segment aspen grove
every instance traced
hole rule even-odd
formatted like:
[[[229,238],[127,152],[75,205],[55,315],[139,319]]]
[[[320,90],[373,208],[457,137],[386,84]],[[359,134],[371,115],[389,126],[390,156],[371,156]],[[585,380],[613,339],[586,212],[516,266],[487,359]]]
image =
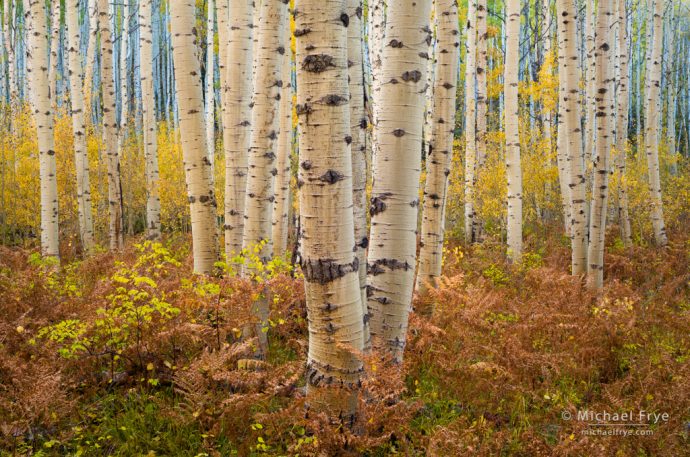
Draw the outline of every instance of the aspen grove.
[[[31,455],[600,455],[621,456],[686,455],[690,441],[690,0],[96,0],[0,0],[0,456]],[[618,411],[631,411],[631,422],[600,424],[580,418]]]

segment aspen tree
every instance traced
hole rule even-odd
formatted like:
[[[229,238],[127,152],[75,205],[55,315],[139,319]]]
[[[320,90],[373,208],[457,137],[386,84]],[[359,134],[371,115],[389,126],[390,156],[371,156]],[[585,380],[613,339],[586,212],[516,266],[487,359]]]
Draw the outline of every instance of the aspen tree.
[[[272,205],[275,199],[274,188],[274,177],[277,173],[275,152],[278,127],[278,102],[280,98],[281,75],[280,66],[281,56],[287,52],[282,39],[286,26],[287,0],[266,0],[261,4],[260,21],[255,51],[254,95],[251,122],[252,127],[249,153],[245,208],[246,213],[243,238],[243,248],[250,248],[263,243],[263,248],[258,257],[265,261],[269,259],[272,252],[271,227]]]
[[[359,277],[359,284],[362,297],[363,313],[365,317],[364,328],[364,341],[365,349],[369,347],[370,340],[369,336],[368,309],[366,299],[366,251],[368,247],[367,210],[367,197],[366,193],[367,177],[366,136],[368,123],[365,102],[364,67],[364,52],[362,30],[362,0],[347,0],[347,14],[349,18],[349,25],[347,29],[348,66],[350,97],[349,105],[351,137],[353,205],[355,247],[360,267],[358,271]]]
[[[214,76],[215,67],[214,50],[214,43],[215,11],[214,0],[208,0],[207,4],[206,57],[205,69],[206,73],[205,75],[206,79],[205,83],[206,89],[205,93],[206,123],[207,155],[208,159],[211,164],[211,180],[214,181],[215,143],[215,99]]]
[[[157,132],[155,109],[153,71],[154,67],[153,52],[152,13],[153,5],[151,0],[142,0],[139,6],[140,54],[140,66],[142,101],[143,136],[147,198],[146,209],[147,237],[154,240],[159,239],[161,235],[160,216],[161,209],[159,187],[159,177]]]
[[[619,178],[618,209],[619,222],[621,227],[621,238],[626,246],[631,246],[632,240],[628,201],[626,175],[626,151],[628,142],[629,110],[628,44],[627,27],[627,17],[626,0],[617,0],[617,19],[616,24],[618,47],[617,84],[617,112],[616,135],[616,147],[617,151],[616,162]]]
[[[88,14],[89,32],[88,43],[85,66],[84,89],[84,94],[85,116],[87,123],[91,123],[93,85],[94,71],[99,22],[98,9],[98,2],[101,0],[88,0],[88,4],[87,8]]]
[[[599,290],[603,288],[603,274],[604,246],[608,203],[609,160],[610,148],[613,142],[612,133],[615,124],[612,107],[612,92],[610,62],[610,57],[613,50],[613,43],[609,43],[609,19],[613,10],[613,0],[599,0],[597,7],[594,57],[595,61],[595,73],[596,131],[594,169],[590,224],[590,231],[588,253],[588,283],[590,287]]]
[[[357,354],[363,350],[363,317],[358,275],[359,261],[353,247],[355,243],[352,202],[352,161],[350,149],[350,121],[348,78],[347,27],[352,25],[350,16],[346,12],[346,1],[298,0],[296,4],[297,81],[300,157],[299,186],[302,238],[302,269],[304,273],[309,330],[309,347],[306,378],[308,406],[352,426],[356,418],[359,391],[364,367]]]
[[[595,98],[596,83],[595,56],[595,20],[597,12],[595,1],[585,1],[585,16],[584,20],[585,32],[585,66],[584,70],[585,78],[585,121],[584,125],[585,129],[585,158],[587,166],[595,160],[595,155],[596,151],[595,147],[596,135],[595,129],[596,123],[596,108],[597,104]],[[588,190],[591,185],[591,174],[587,186]]]
[[[419,265],[416,288],[423,293],[427,285],[434,286],[436,280],[441,274],[445,224],[445,211],[448,187],[448,179],[452,159],[456,109],[455,109],[460,53],[460,35],[458,19],[458,8],[456,0],[436,0],[437,36],[437,64],[432,115],[432,132],[426,164],[427,173],[424,193]],[[433,308],[420,310],[424,314],[433,314]]]
[[[10,99],[13,103],[17,97],[16,72],[14,36],[14,18],[16,13],[14,3],[12,0],[4,0],[4,6],[3,11],[5,24],[4,36],[7,55],[8,79]]]
[[[551,35],[552,27],[551,0],[542,0],[542,36],[544,57],[548,56],[552,51],[552,39]],[[552,110],[544,108],[543,119],[544,124],[543,129],[547,150],[550,154],[553,149],[552,138],[553,118],[553,114]]]
[[[465,153],[465,164],[464,183],[465,189],[464,210],[465,240],[470,243],[475,241],[475,227],[474,190],[477,156],[477,130],[476,125],[477,121],[476,88],[477,29],[477,0],[469,0],[468,4],[467,19],[466,57],[465,62],[466,69],[465,80],[465,138],[466,142]]]
[[[508,208],[507,217],[507,234],[508,256],[514,262],[518,262],[522,255],[522,174],[521,170],[518,105],[518,75],[519,53],[520,19],[520,0],[507,0],[506,7],[507,22],[506,31],[505,75],[504,83],[506,150],[506,172],[508,184],[507,203]]]
[[[371,77],[371,86],[372,121],[376,126],[378,118],[377,116],[380,98],[381,76],[383,61],[383,54],[386,24],[386,0],[369,0],[368,7],[368,48]]]
[[[228,28],[227,60],[234,63],[227,71],[227,86],[222,89],[224,93],[223,126],[225,161],[225,193],[224,212],[225,252],[228,260],[242,250],[248,153],[252,127],[251,121],[252,79],[253,74],[252,63],[254,2],[250,0],[235,0],[230,4]]]
[[[57,178],[53,131],[54,121],[49,89],[48,38],[45,3],[41,0],[30,0],[25,15],[27,26],[27,43],[26,56],[33,115],[37,130],[40,170],[41,230],[41,248],[43,256],[59,258],[58,196],[57,189]]]
[[[565,149],[565,157],[570,166],[563,169],[569,174],[570,204],[571,210],[570,231],[572,254],[572,275],[583,275],[586,271],[586,196],[584,159],[582,150],[581,113],[581,105],[579,93],[579,78],[577,65],[576,28],[578,20],[576,7],[573,0],[557,0],[557,9],[559,32],[559,76],[560,79],[559,106],[561,113],[559,123],[559,155]]]
[[[477,95],[476,93],[477,111],[477,162],[475,174],[475,185],[479,174],[486,161],[487,147],[487,47],[487,0],[477,0],[477,44],[476,65]],[[478,217],[475,212],[473,220],[475,241],[477,241],[480,229]]]
[[[56,1],[50,3],[52,9],[51,14],[51,28],[50,51],[50,60],[49,81],[50,87],[49,92],[54,109],[57,109],[57,80],[58,54],[60,51],[59,40],[60,42],[60,31],[61,9],[60,1]]]
[[[180,131],[191,221],[193,246],[194,272],[200,274],[207,274],[211,272],[218,257],[216,219],[216,201],[210,178],[211,168],[206,154],[207,150],[203,114],[203,95],[197,42],[199,38],[195,23],[195,0],[177,0],[170,3],[171,28],[177,100],[179,108]]]
[[[124,0],[122,15],[122,24],[120,50],[120,89],[121,107],[119,128],[120,132],[120,150],[122,147],[122,143],[128,120],[129,114],[128,81],[128,76],[127,72],[128,68],[129,35],[130,35],[130,0]]]
[[[290,199],[290,162],[293,138],[292,111],[292,104],[293,94],[291,81],[292,77],[292,54],[288,34],[284,34],[284,47],[286,51],[281,58],[281,78],[282,84],[280,92],[279,113],[279,130],[276,151],[277,155],[276,162],[277,173],[275,177],[275,200],[272,210],[272,224],[273,256],[283,256],[287,250],[288,232],[288,222]]]
[[[375,126],[379,148],[374,156],[373,167],[374,180],[371,203],[371,238],[368,261],[368,304],[370,312],[370,331],[375,344],[381,344],[398,361],[402,361],[414,283],[417,224],[424,104],[427,64],[425,54],[431,36],[429,26],[430,0],[411,2],[400,0],[390,0],[386,24],[386,42],[383,53],[380,118]]]
[[[664,4],[662,0],[654,0],[653,19],[653,31],[651,35],[651,50],[648,55],[646,85],[646,94],[647,98],[645,118],[645,146],[648,169],[649,190],[651,198],[652,222],[654,233],[655,241],[658,246],[665,246],[668,242],[664,220],[659,161],[659,125],[662,46]]]
[[[122,198],[122,191],[120,177],[120,168],[118,152],[118,132],[116,118],[117,105],[115,97],[115,87],[113,69],[113,35],[111,34],[112,14],[109,10],[109,0],[99,0],[98,11],[100,35],[101,39],[100,47],[103,114],[103,132],[106,151],[108,176],[109,227],[110,249],[115,250],[124,248]]]
[[[69,66],[71,111],[73,131],[77,189],[78,214],[81,240],[85,251],[90,252],[94,246],[93,220],[91,203],[90,174],[86,138],[86,126],[84,110],[84,100],[81,58],[81,35],[78,20],[80,0],[66,0],[66,20],[69,45],[68,52]]]

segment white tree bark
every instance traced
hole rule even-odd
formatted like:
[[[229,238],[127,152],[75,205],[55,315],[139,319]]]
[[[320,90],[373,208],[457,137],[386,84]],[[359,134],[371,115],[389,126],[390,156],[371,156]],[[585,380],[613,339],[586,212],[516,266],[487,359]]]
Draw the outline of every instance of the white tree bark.
[[[508,189],[507,196],[507,234],[508,256],[513,262],[519,262],[522,255],[522,181],[518,105],[518,81],[520,22],[520,0],[507,0],[506,7],[507,22],[506,37],[505,71],[504,82],[506,149],[506,161]]]
[[[206,69],[205,93],[206,125],[207,154],[209,162],[211,163],[211,181],[214,182],[215,146],[215,103],[214,72],[215,68],[214,49],[215,5],[214,7],[214,0],[207,0],[207,19],[206,54],[206,61],[205,65]],[[219,49],[223,49],[222,45]]]
[[[282,0],[265,0],[261,7],[259,28],[255,48],[255,57],[254,94],[251,122],[252,127],[249,154],[245,207],[246,214],[243,238],[243,248],[250,248],[264,241],[264,245],[258,256],[265,261],[270,258],[272,252],[271,227],[272,208],[275,197],[274,188],[274,177],[277,173],[275,149],[279,125],[278,104],[280,93],[281,70],[280,66],[281,56],[287,52],[283,44],[284,29],[286,29],[287,3]]]
[[[654,29],[652,34],[651,51],[648,55],[647,67],[646,88],[647,101],[645,119],[645,146],[648,169],[649,188],[651,200],[652,220],[655,241],[658,246],[665,246],[668,242],[664,220],[659,159],[659,125],[661,70],[664,4],[663,0],[654,0],[653,25]]]
[[[7,54],[8,80],[10,95],[10,100],[15,101],[17,97],[16,70],[15,57],[14,34],[14,18],[16,13],[13,0],[4,0],[4,7],[3,11],[5,24],[4,35]]]
[[[582,136],[580,120],[581,108],[579,85],[579,74],[577,66],[578,61],[576,43],[577,10],[573,0],[557,0],[559,35],[559,47],[562,51],[559,55],[559,76],[560,80],[559,101],[559,108],[561,112],[559,123],[559,154],[563,154],[562,150],[567,146],[566,159],[569,164],[564,170],[569,170],[569,177],[571,226],[570,230],[572,253],[572,275],[583,275],[586,270],[586,240],[587,236],[586,217],[586,196],[584,159],[582,149]]]
[[[41,0],[31,0],[28,4],[29,8],[25,13],[27,28],[27,68],[32,105],[33,116],[37,130],[40,168],[41,231],[41,248],[43,256],[59,258],[58,198],[56,165],[53,133],[54,119],[49,90],[48,34],[45,3]]]
[[[194,266],[194,273],[207,274],[211,272],[218,257],[216,219],[216,200],[210,177],[211,169],[207,154],[204,118],[202,85],[197,43],[199,37],[195,25],[195,0],[177,0],[170,4],[172,40],[176,89],[179,111],[180,133],[191,218]]]
[[[613,129],[615,125],[613,106],[610,62],[614,43],[610,42],[610,23],[609,19],[613,11],[613,0],[599,0],[597,7],[595,44],[594,56],[595,60],[595,72],[596,132],[594,170],[590,224],[590,233],[588,253],[588,286],[600,291],[603,287],[605,236],[608,204],[609,158],[611,146],[613,142]]]
[[[85,66],[84,88],[85,106],[85,116],[87,124],[92,122],[92,101],[93,83],[95,60],[99,24],[98,5],[99,0],[88,0],[89,35]]]
[[[293,95],[291,77],[292,79],[292,53],[290,49],[288,33],[283,35],[285,52],[281,57],[281,81],[279,109],[279,130],[276,150],[277,156],[276,160],[275,191],[275,200],[272,209],[272,226],[273,256],[280,256],[285,254],[287,250],[288,232],[288,222],[290,199],[290,161],[292,150],[293,135],[292,120],[292,101]]]
[[[130,0],[124,0],[122,16],[122,29],[120,49],[120,85],[121,107],[120,122],[119,126],[120,132],[120,144],[127,126],[129,114],[128,79],[128,60],[130,25]]]
[[[309,348],[306,379],[308,406],[350,426],[355,420],[363,370],[358,354],[363,348],[363,318],[358,273],[359,263],[357,254],[352,250],[355,244],[353,215],[352,159],[350,149],[350,121],[348,78],[347,28],[352,26],[352,19],[346,12],[346,1],[298,0],[296,5],[297,67],[300,167],[300,206],[302,225],[302,269],[305,276],[306,296],[309,327]]]
[[[68,52],[69,66],[71,110],[74,144],[76,176],[77,184],[77,198],[80,235],[84,249],[87,253],[91,252],[94,246],[93,220],[91,203],[89,159],[88,161],[86,134],[86,126],[84,110],[83,75],[81,60],[81,36],[78,18],[80,0],[66,0],[66,19],[69,45]]]
[[[372,190],[371,213],[371,239],[368,262],[368,302],[371,318],[370,324],[374,346],[380,344],[398,361],[402,360],[413,291],[416,260],[416,243],[423,118],[427,63],[424,54],[431,38],[429,29],[430,1],[409,2],[401,0],[390,0],[386,28],[386,45],[383,51],[383,61],[380,116],[378,120],[376,137],[380,144],[373,162],[374,181]]]
[[[426,165],[427,172],[424,193],[419,265],[416,287],[419,292],[423,293],[427,286],[435,286],[436,277],[441,276],[445,225],[445,211],[447,196],[448,179],[452,158],[456,111],[456,98],[460,53],[460,33],[458,19],[458,9],[456,0],[435,0],[437,24],[437,64],[431,124],[432,129]],[[433,308],[419,310],[426,315],[433,314]]]
[[[464,182],[465,186],[464,207],[465,238],[468,243],[475,242],[475,224],[474,191],[477,156],[477,131],[476,76],[477,42],[477,0],[469,0],[468,4],[467,21],[466,53],[465,64],[466,68],[465,81],[465,165]]]
[[[107,161],[108,179],[109,225],[110,250],[116,250],[124,247],[122,199],[122,191],[120,177],[120,167],[118,151],[118,132],[116,116],[117,110],[115,86],[113,68],[113,36],[111,32],[112,16],[112,11],[109,12],[109,0],[99,0],[98,13],[101,38],[100,50],[101,54],[101,71],[103,114],[103,132],[105,143]]]
[[[366,193],[367,177],[367,153],[366,138],[368,122],[365,103],[364,64],[362,5],[362,0],[347,0],[347,12],[349,19],[349,24],[347,32],[348,66],[350,97],[349,107],[351,138],[353,205],[355,247],[360,267],[358,271],[359,277],[359,286],[361,291],[364,321],[364,345],[367,350],[370,345],[369,319],[366,295],[366,254],[368,245],[367,210],[367,197]]]
[[[147,197],[146,210],[147,238],[155,240],[159,239],[161,235],[159,177],[157,133],[157,125],[155,111],[153,71],[154,66],[153,53],[152,14],[152,0],[142,0],[139,6],[140,50],[140,66],[142,101],[143,135]]]
[[[59,45],[60,37],[60,30],[61,8],[60,1],[55,2],[51,2],[52,11],[51,14],[51,27],[50,50],[50,60],[49,81],[50,87],[49,91],[53,108],[57,108],[57,75],[58,54],[61,49]]]
[[[616,136],[616,167],[618,171],[619,179],[618,206],[618,215],[621,228],[621,238],[626,246],[630,246],[632,242],[630,218],[629,214],[626,175],[626,155],[628,140],[629,112],[629,82],[628,71],[629,71],[626,0],[617,0],[617,17],[616,26],[618,46],[617,84],[617,113]]]
[[[242,248],[248,155],[252,126],[251,122],[252,81],[253,71],[252,67],[254,2],[250,0],[234,0],[230,6],[227,39],[227,60],[234,64],[226,73],[227,86],[222,89],[224,93],[223,126],[225,161],[226,172],[225,179],[225,252],[228,260],[240,252]]]

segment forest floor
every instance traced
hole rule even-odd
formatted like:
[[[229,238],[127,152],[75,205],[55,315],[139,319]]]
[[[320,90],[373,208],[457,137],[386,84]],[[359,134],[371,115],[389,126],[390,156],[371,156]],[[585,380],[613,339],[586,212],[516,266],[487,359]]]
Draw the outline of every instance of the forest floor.
[[[306,314],[301,279],[294,277],[289,263],[279,259],[266,266],[257,284],[234,277],[204,278],[192,276],[189,240],[183,237],[168,238],[163,245],[133,244],[117,255],[102,252],[80,262],[64,259],[61,270],[26,250],[0,248],[0,455],[116,455],[120,456],[333,455],[677,456],[690,455],[690,238],[685,234],[672,233],[669,247],[621,247],[612,230],[606,258],[606,289],[598,298],[585,289],[580,279],[569,276],[569,244],[554,229],[528,238],[528,253],[519,267],[506,264],[501,243],[489,241],[473,247],[450,245],[441,286],[424,299],[435,303],[435,316],[431,321],[412,314],[404,365],[398,368],[369,356],[359,424],[351,431],[305,410]],[[265,363],[253,360],[253,342],[239,339],[250,318],[249,306],[264,292],[273,305],[267,332],[271,344]]]

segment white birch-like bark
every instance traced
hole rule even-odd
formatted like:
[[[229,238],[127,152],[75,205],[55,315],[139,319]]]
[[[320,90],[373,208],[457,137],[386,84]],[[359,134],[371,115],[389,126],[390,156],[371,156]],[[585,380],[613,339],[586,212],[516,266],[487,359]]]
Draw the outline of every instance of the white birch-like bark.
[[[364,318],[364,346],[367,350],[370,345],[370,339],[368,309],[366,295],[366,255],[368,246],[367,209],[367,197],[366,193],[367,177],[367,130],[368,122],[366,110],[364,75],[364,60],[362,4],[362,0],[347,0],[347,13],[349,17],[349,23],[347,37],[349,86],[350,92],[350,117],[352,168],[353,206],[355,247],[360,267],[358,271]]]
[[[487,28],[487,0],[477,0],[477,43],[476,66],[476,77],[477,126],[477,167],[475,173],[475,184],[486,161],[487,151],[487,113],[488,109],[487,100],[487,49],[488,45]],[[476,242],[480,229],[478,218],[476,212],[473,220],[474,226],[474,236]]]
[[[380,98],[381,77],[382,77],[383,54],[386,24],[386,0],[371,0],[368,4],[368,51],[371,70],[371,98],[370,102],[372,109],[371,115],[373,124],[376,125],[378,118],[378,110]],[[376,143],[372,147],[377,148]]]
[[[160,239],[161,229],[160,214],[161,210],[159,184],[158,148],[157,137],[157,127],[155,109],[153,71],[154,67],[153,52],[152,16],[153,4],[152,0],[142,0],[139,6],[140,52],[141,67],[140,71],[142,99],[141,104],[143,124],[143,135],[147,199],[146,210],[147,238],[154,240]]]
[[[401,0],[390,0],[386,24],[386,44],[383,51],[383,60],[380,116],[375,127],[379,148],[373,160],[374,181],[372,191],[371,210],[371,238],[368,261],[368,303],[371,319],[370,328],[374,346],[382,345],[396,361],[402,361],[413,289],[416,260],[416,243],[424,104],[424,87],[426,83],[427,59],[424,54],[431,39],[429,26],[430,0],[411,2]]]
[[[586,199],[584,158],[582,149],[581,114],[581,107],[579,83],[576,30],[578,20],[576,7],[573,0],[557,0],[557,10],[559,33],[559,76],[560,80],[559,99],[559,108],[561,113],[559,121],[559,137],[558,146],[560,155],[566,148],[565,159],[570,165],[563,170],[569,171],[570,207],[570,232],[572,253],[571,268],[573,275],[583,275],[586,270],[586,239],[587,235],[586,218]]]
[[[290,49],[288,33],[283,35],[285,52],[281,57],[281,81],[279,109],[279,130],[276,151],[277,156],[276,160],[275,191],[275,199],[272,209],[272,226],[273,256],[282,256],[287,252],[288,231],[288,220],[290,200],[290,161],[292,149],[293,134],[292,121],[292,101],[293,95],[291,77],[292,79],[292,53]]]
[[[419,264],[416,287],[419,292],[423,293],[428,285],[434,288],[436,279],[441,276],[442,266],[445,223],[444,219],[452,155],[456,113],[456,98],[460,53],[460,33],[458,19],[458,9],[456,0],[435,0],[437,24],[437,56],[435,85],[431,124],[432,130],[426,164],[427,173],[424,194]],[[419,311],[423,314],[433,315],[433,306]]]
[[[206,58],[205,67],[206,72],[205,91],[206,134],[207,144],[207,155],[208,159],[211,164],[211,181],[214,182],[215,148],[215,96],[214,79],[215,64],[214,43],[215,11],[214,0],[207,0]],[[219,49],[223,49],[222,45]]]
[[[80,0],[66,0],[66,20],[69,46],[68,51],[70,85],[71,89],[70,95],[74,145],[77,191],[78,214],[81,240],[84,249],[87,253],[91,252],[94,246],[92,203],[90,187],[90,173],[86,137],[86,126],[84,109],[83,74],[81,60],[81,36],[78,18]]]
[[[660,95],[663,26],[664,3],[662,0],[654,0],[653,16],[653,31],[651,35],[651,50],[648,55],[646,85],[646,94],[647,98],[645,120],[645,147],[647,160],[649,187],[651,202],[651,215],[655,241],[658,246],[665,246],[668,242],[664,220],[659,159],[659,129]]]
[[[116,116],[117,108],[113,66],[113,43],[114,37],[111,32],[112,16],[113,12],[109,10],[109,0],[99,0],[98,9],[100,36],[102,98],[103,108],[103,132],[107,159],[108,181],[109,227],[110,250],[116,250],[124,247],[122,200],[122,190],[120,176],[120,167],[118,149],[118,132]]]
[[[595,73],[596,131],[594,169],[589,237],[587,273],[589,286],[600,291],[603,287],[605,235],[608,207],[609,158],[611,146],[613,142],[613,129],[615,125],[613,106],[610,62],[614,43],[610,42],[610,17],[613,11],[613,0],[599,0],[597,7],[594,57],[595,61]]]
[[[302,225],[302,269],[304,273],[309,330],[309,347],[306,379],[309,408],[328,414],[333,419],[352,425],[356,417],[359,390],[363,373],[363,365],[358,355],[363,349],[363,317],[358,275],[359,261],[353,247],[355,243],[352,204],[352,160],[349,142],[345,140],[350,136],[348,74],[347,27],[352,25],[350,16],[346,12],[346,0],[296,0],[297,71],[300,167],[300,206]]]
[[[130,0],[123,0],[122,24],[120,50],[120,87],[121,107],[120,122],[119,126],[120,132],[120,143],[122,143],[125,130],[126,130],[129,116],[128,77],[128,53],[129,49],[130,21]]]
[[[194,272],[200,274],[210,274],[218,257],[216,218],[216,200],[210,177],[211,167],[207,155],[203,102],[203,92],[197,42],[199,38],[195,25],[195,0],[177,0],[170,3],[171,28],[177,101],[178,101],[180,130],[188,197],[190,208],[193,246]]]
[[[49,91],[53,108],[57,109],[57,76],[58,54],[60,51],[59,40],[60,42],[60,30],[61,8],[60,1],[51,2],[51,28],[50,51],[50,60],[49,81],[50,87]]]
[[[520,21],[520,0],[507,0],[506,7],[507,24],[506,29],[506,43],[504,89],[505,105],[506,159],[506,172],[508,188],[507,197],[507,249],[508,257],[514,262],[519,262],[522,255],[522,180],[518,107],[518,81]]]
[[[243,248],[251,248],[263,242],[263,247],[258,256],[266,262],[272,255],[271,224],[273,203],[275,199],[274,186],[274,177],[277,173],[276,160],[277,135],[279,126],[279,117],[278,113],[280,93],[281,70],[280,66],[281,56],[287,52],[283,44],[283,37],[286,27],[287,5],[286,0],[266,0],[262,3],[255,47],[254,97],[251,119],[252,126],[250,143],[245,201],[245,219],[243,239]]]
[[[48,33],[45,3],[41,0],[30,0],[25,15],[27,27],[27,47],[26,51],[28,80],[31,95],[33,117],[36,125],[38,141],[40,172],[41,230],[41,248],[43,256],[59,258],[58,194],[57,189],[57,178],[53,131],[54,122],[52,105],[49,90]]]
[[[466,54],[465,63],[466,67],[465,82],[465,164],[464,183],[465,187],[464,202],[464,210],[465,240],[470,243],[475,241],[474,236],[475,223],[474,190],[477,156],[477,132],[476,75],[477,41],[477,0],[469,0],[468,4],[467,21]]]
[[[626,246],[630,246],[632,242],[631,226],[629,212],[626,173],[626,158],[628,139],[629,113],[629,79],[628,75],[629,69],[626,0],[617,0],[617,19],[616,23],[618,60],[617,69],[617,113],[616,136],[616,166],[619,177],[618,208],[618,215],[621,228],[621,238]]]
[[[5,44],[7,54],[8,80],[10,95],[10,99],[13,103],[17,98],[17,94],[15,52],[14,38],[15,34],[14,29],[15,27],[14,18],[16,14],[13,0],[4,0],[4,7],[3,11],[5,24],[4,34]]]
[[[92,123],[92,102],[93,84],[95,61],[99,25],[98,4],[99,0],[88,0],[88,10],[89,32],[88,46],[86,55],[84,85],[84,92],[85,118],[87,123]]]
[[[230,4],[227,40],[227,60],[233,63],[232,68],[228,69],[226,79],[228,85],[222,88],[224,94],[222,115],[225,159],[225,200],[224,213],[225,251],[228,261],[242,250],[242,245],[248,157],[252,126],[251,121],[252,81],[253,71],[252,67],[254,2],[250,0],[235,0]]]

